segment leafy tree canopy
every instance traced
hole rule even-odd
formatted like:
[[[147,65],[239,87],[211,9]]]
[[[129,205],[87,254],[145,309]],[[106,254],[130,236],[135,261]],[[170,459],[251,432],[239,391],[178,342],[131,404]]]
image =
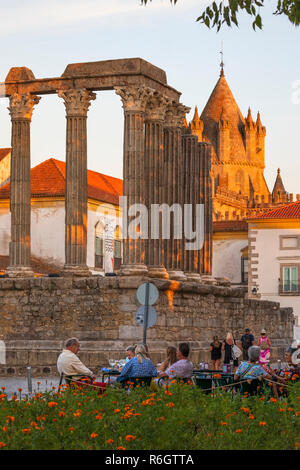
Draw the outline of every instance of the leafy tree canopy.
[[[265,6],[265,0],[223,0],[218,3],[214,1],[207,6],[207,7],[196,20],[204,24],[209,28],[216,28],[218,32],[224,23],[225,24],[231,27],[233,23],[238,27],[238,21],[237,17],[240,12],[243,11],[254,18],[252,25],[254,30],[257,28],[262,29],[262,19],[260,15],[260,7]],[[274,15],[285,15],[294,26],[299,26],[300,22],[300,0],[272,0],[276,3]],[[141,3],[146,5],[150,0],[141,0]],[[171,4],[176,4],[178,0],[170,0]]]

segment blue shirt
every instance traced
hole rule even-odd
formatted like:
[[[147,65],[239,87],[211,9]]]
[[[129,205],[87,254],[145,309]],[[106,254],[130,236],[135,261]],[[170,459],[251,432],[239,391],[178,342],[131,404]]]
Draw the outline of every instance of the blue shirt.
[[[268,373],[258,364],[251,364],[251,370],[250,367],[250,363],[246,362],[242,362],[238,368],[235,373],[238,376],[242,375],[244,371],[249,368],[248,372],[241,378],[244,379],[251,379],[259,377],[268,375]]]
[[[141,364],[140,362],[139,364],[138,359],[137,357],[133,357],[123,368],[121,372],[120,377],[140,377],[151,376],[153,377],[157,376],[157,371],[152,362],[150,359],[144,359]]]

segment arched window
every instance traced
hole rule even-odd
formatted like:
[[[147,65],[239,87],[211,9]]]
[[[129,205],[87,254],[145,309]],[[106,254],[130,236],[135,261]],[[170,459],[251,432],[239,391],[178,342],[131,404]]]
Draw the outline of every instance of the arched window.
[[[95,268],[103,268],[104,266],[104,236],[105,230],[103,225],[100,221],[96,224],[95,229]]]
[[[120,270],[121,265],[122,261],[122,240],[121,229],[119,225],[118,225],[115,230],[114,237],[114,271],[116,271]]]

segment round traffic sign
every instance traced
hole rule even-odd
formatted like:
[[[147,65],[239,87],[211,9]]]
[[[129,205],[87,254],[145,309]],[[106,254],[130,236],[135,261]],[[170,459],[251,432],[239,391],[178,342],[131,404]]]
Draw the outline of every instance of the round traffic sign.
[[[159,293],[157,288],[154,284],[150,283],[143,283],[139,287],[137,291],[137,298],[140,304],[145,305],[146,303],[146,296],[147,284],[148,284],[149,288],[149,294],[148,305],[153,305],[157,300],[159,296]]]
[[[146,309],[147,307],[143,305],[144,306],[139,307],[139,308],[136,314],[136,320],[138,325],[145,327],[144,322],[145,321]],[[157,311],[153,308],[154,307],[148,306],[148,319],[147,323],[146,328],[153,326],[156,322],[157,317],[156,312]]]

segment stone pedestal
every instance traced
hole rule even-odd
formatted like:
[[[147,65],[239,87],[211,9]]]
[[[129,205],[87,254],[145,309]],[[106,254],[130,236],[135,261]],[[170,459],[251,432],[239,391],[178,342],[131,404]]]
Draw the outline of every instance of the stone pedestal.
[[[29,93],[23,94],[14,93],[10,98],[10,104],[9,108],[12,124],[12,134],[11,143],[12,147],[11,162],[10,193],[11,227],[11,240],[9,248],[9,266],[7,270],[8,277],[33,277],[33,272],[30,266],[30,244],[31,207],[30,166],[30,124],[34,105],[38,103],[40,98]]]
[[[63,272],[63,276],[89,276],[90,272],[86,264],[87,248],[87,143],[86,130],[87,112],[90,105],[90,101],[96,99],[96,94],[85,89],[71,89],[64,91],[58,91],[58,95],[63,98],[66,109],[67,126],[66,145],[66,181],[65,204],[65,218],[66,222],[65,233],[65,264]]]
[[[139,204],[145,204],[144,144],[144,114],[147,101],[153,93],[153,91],[143,86],[125,86],[123,87],[115,87],[115,91],[121,98],[123,104],[124,114],[124,145],[123,168],[123,196],[127,198],[126,210],[132,210],[134,205]],[[121,266],[121,275],[142,275],[147,273],[147,268],[145,262],[145,240],[142,236],[146,237],[148,234],[139,233],[140,237],[133,237],[131,233],[128,233],[129,224],[135,217],[123,213],[123,263]],[[134,214],[138,215],[138,207],[135,206]]]
[[[193,272],[185,272],[186,280],[190,282],[202,282],[202,280],[200,274]]]

